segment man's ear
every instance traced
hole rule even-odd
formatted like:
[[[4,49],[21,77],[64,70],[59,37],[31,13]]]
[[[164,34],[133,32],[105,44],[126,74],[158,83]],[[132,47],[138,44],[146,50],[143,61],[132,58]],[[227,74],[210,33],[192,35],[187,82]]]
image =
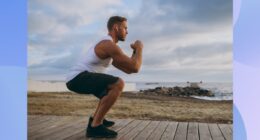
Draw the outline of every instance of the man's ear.
[[[119,25],[115,24],[114,23],[113,28],[115,31],[118,31],[118,26]]]

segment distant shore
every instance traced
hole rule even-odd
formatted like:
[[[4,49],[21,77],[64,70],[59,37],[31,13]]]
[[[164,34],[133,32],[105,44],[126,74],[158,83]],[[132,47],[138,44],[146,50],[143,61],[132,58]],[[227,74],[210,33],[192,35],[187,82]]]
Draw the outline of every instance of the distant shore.
[[[190,97],[170,97],[162,96],[146,95],[138,94],[138,92],[124,92],[122,95],[107,115],[107,117],[112,118],[131,118],[135,119],[156,120],[183,121],[211,122],[212,123],[233,123],[232,108],[233,102],[232,100],[226,101],[213,101],[197,99]],[[87,116],[91,115],[94,111],[98,100],[94,96],[90,95],[80,95],[75,93],[67,92],[28,92],[28,115],[47,115],[70,116]]]
[[[216,83],[212,82],[214,83],[199,83],[195,85],[199,86],[201,89],[205,90],[209,90],[213,95],[214,93],[214,97],[210,96],[199,96],[191,94],[187,95],[196,98],[208,100],[233,100],[232,83]],[[165,88],[173,88],[178,87],[182,88],[187,87],[191,87],[193,83],[179,82],[126,82],[123,91],[126,92],[137,92],[139,93],[145,90],[153,90],[160,87]],[[31,92],[69,92],[64,81],[46,81],[28,80],[28,91]],[[171,90],[167,90],[170,92],[167,94],[174,94],[177,93]],[[185,93],[189,93],[185,91],[184,96],[186,96]],[[163,92],[165,92],[165,89],[163,89]]]

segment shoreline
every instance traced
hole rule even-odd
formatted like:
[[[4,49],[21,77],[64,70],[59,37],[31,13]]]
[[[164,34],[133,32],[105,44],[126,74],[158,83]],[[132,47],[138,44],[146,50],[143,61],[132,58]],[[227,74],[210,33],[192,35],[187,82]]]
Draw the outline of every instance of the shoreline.
[[[215,97],[211,97],[204,100],[233,100],[232,83],[218,82],[207,82],[205,83],[198,83],[198,85],[201,89],[213,91],[211,92],[214,93]],[[157,87],[170,88],[174,88],[175,86],[180,87],[189,87],[192,82],[189,84],[185,82],[139,82],[129,81],[125,83],[124,92],[139,92],[145,90],[154,89]],[[67,88],[64,81],[46,81],[28,80],[28,90],[34,92],[70,92]],[[194,97],[197,98],[201,98],[199,97]]]

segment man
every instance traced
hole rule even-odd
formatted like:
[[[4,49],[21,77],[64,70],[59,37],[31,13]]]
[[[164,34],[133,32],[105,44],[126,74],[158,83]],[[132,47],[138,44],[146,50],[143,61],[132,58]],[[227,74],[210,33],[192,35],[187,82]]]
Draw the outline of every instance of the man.
[[[118,41],[124,41],[128,33],[127,28],[127,19],[123,17],[117,16],[110,17],[107,23],[108,35],[99,41],[87,51],[86,55],[79,61],[77,65],[73,67],[67,78],[67,82],[66,84],[68,89],[77,93],[84,94],[92,94],[100,99],[99,103],[93,116],[89,118],[89,123],[87,127],[86,134],[87,137],[116,137],[118,133],[106,127],[112,126],[114,122],[104,119],[104,117],[120,95],[124,87],[124,81],[120,78],[109,75],[104,73],[106,69],[112,62],[112,65],[126,73],[129,74],[138,72],[141,66],[142,62],[142,54],[143,44],[138,40],[134,43],[130,45],[133,50],[133,53],[131,57],[126,56],[123,52],[117,45]]]

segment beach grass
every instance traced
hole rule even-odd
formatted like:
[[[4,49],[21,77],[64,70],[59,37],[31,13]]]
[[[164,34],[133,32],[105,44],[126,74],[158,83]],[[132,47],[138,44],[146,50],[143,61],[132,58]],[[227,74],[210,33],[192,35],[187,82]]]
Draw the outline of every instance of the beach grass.
[[[232,108],[232,101],[209,101],[197,99],[186,97],[174,97],[156,96],[142,95],[134,93],[129,92],[127,93],[123,93],[113,107],[108,113],[106,117],[111,118],[123,119],[130,118],[134,119],[155,120],[184,121],[208,122],[213,123],[233,123]],[[50,92],[46,93],[40,92],[28,92],[28,115],[47,115],[70,116],[89,116],[93,113],[98,102],[97,98],[91,95],[81,95],[69,92]]]

